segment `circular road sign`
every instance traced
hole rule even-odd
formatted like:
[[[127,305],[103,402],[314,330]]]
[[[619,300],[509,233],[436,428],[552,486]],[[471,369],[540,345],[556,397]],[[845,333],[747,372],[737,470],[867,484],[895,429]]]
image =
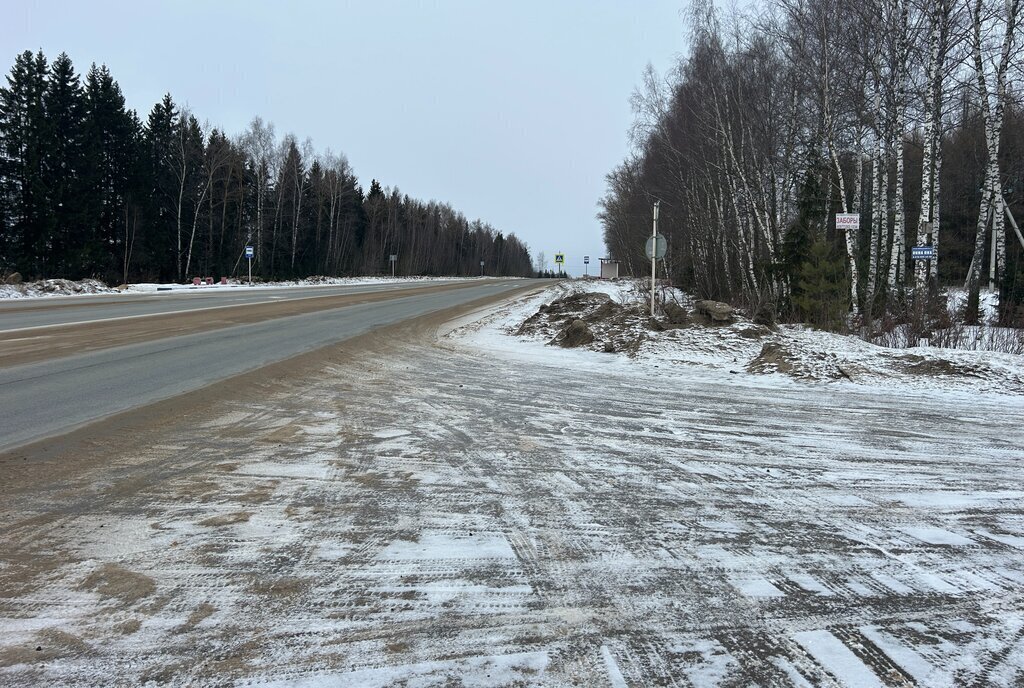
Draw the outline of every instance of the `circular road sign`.
[[[646,256],[650,259],[654,258],[663,259],[667,252],[667,241],[664,236],[660,234],[648,238],[645,247]]]

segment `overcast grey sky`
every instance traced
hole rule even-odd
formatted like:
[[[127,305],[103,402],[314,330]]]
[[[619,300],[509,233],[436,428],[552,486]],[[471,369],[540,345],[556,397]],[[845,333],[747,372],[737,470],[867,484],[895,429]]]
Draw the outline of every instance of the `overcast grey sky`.
[[[131,106],[144,117],[165,91],[205,120],[234,136],[256,115],[274,123],[279,136],[288,132],[311,138],[316,149],[345,153],[365,188],[373,177],[414,197],[447,201],[471,218],[481,218],[501,230],[514,232],[551,262],[556,251],[565,251],[572,272],[582,272],[582,255],[590,254],[593,268],[604,251],[595,206],[604,189],[604,175],[628,153],[627,130],[633,118],[628,100],[648,61],[663,74],[684,50],[683,0],[490,1],[448,0],[426,1],[300,2],[220,1],[4,0],[0,56],[5,74],[19,51],[42,49],[51,60],[64,50],[82,74],[92,62],[108,64]]]

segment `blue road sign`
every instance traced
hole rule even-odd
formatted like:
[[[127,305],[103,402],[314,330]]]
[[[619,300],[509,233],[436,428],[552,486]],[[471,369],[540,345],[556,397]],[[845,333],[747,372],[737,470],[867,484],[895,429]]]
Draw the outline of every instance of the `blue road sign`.
[[[245,254],[246,258],[252,258],[254,255],[254,250],[252,246],[246,246],[245,249]]]
[[[934,259],[936,254],[934,246],[914,246],[912,249],[912,260],[923,260]]]

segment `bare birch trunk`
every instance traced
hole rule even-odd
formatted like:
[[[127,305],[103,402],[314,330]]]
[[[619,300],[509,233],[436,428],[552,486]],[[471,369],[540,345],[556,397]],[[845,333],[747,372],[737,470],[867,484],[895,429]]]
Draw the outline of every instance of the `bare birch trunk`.
[[[889,221],[889,163],[888,156],[884,156],[882,161],[880,183],[880,217],[881,221],[880,234],[881,239],[879,269],[883,269],[887,264],[884,259],[891,255],[893,239]],[[883,147],[883,153],[889,148]]]
[[[942,150],[942,137],[941,130],[937,130],[934,135],[935,141],[934,154],[934,169],[932,182],[933,188],[933,209],[931,231],[931,244],[934,249],[935,257],[930,261],[929,272],[929,280],[933,287],[937,287],[939,264],[940,230],[941,226],[941,175],[943,155]]]
[[[925,128],[925,143],[922,164],[922,186],[920,212],[917,233],[917,245],[924,245],[928,243],[928,234],[932,221],[932,205],[934,194],[934,184],[935,174],[933,159],[935,143],[933,134],[934,130],[933,120],[929,116]],[[915,288],[919,289],[924,287],[928,276],[927,265],[925,261],[915,261]]]
[[[985,237],[991,217],[992,231],[996,234],[1005,233],[1005,226],[1001,205],[1001,194],[998,156],[1006,92],[1005,88],[1006,74],[1016,33],[1015,28],[1021,0],[1005,0],[1006,23],[999,61],[996,65],[994,88],[990,91],[982,51],[983,0],[975,0],[972,10],[972,54],[983,119],[985,124],[987,164],[974,251],[966,285],[968,289],[967,315],[969,322],[976,321],[979,302],[980,278],[985,246]],[[992,255],[990,259],[990,286],[994,286],[1001,269],[998,263],[998,256]],[[998,243],[998,238],[993,236],[993,249]],[[1000,210],[998,217],[993,213],[996,209]]]
[[[178,282],[182,282],[182,225],[181,220],[183,201],[185,182],[185,173],[183,169],[179,189],[176,211],[176,269]]]
[[[856,177],[854,191],[854,195],[852,201],[852,212],[857,214],[861,213],[863,188],[864,157],[862,151],[858,145],[856,171]]]
[[[854,229],[848,226],[845,230],[845,241],[847,262],[850,278],[851,309],[854,316],[859,315],[858,294],[858,282],[859,278],[856,260],[856,234]],[[843,213],[848,213],[848,208],[845,187],[841,167],[838,157],[833,148],[832,157],[839,180],[841,207]],[[859,192],[860,181],[859,177],[862,165],[858,155],[858,179],[855,185]]]
[[[866,301],[867,301],[869,314],[873,311],[873,303],[876,289],[879,258],[879,245],[881,241],[882,216],[881,152],[881,137],[876,133],[875,149],[872,158],[872,190],[871,194],[872,204],[871,232]]]
[[[890,292],[894,292],[901,285],[904,274],[905,256],[904,249],[906,229],[905,224],[905,208],[904,195],[905,165],[903,152],[903,134],[905,123],[905,111],[901,104],[897,120],[896,133],[897,139],[894,154],[896,158],[895,187],[894,191],[893,208],[894,213],[892,247],[889,268],[890,272],[888,281]]]
[[[208,192],[210,187],[205,186],[201,195],[196,203],[187,252],[187,257],[185,265],[185,274],[189,273],[195,236],[197,229],[200,210]]]
[[[993,213],[992,238],[993,249],[990,264],[989,289],[995,291],[1002,279],[1006,259],[1005,230],[1005,212],[1004,199],[1000,189],[996,189],[995,202]]]
[[[890,288],[901,288],[906,282],[906,260],[905,255],[906,233],[905,184],[905,165],[904,148],[906,129],[909,70],[908,64],[911,58],[909,46],[909,9],[907,0],[901,0],[900,5],[900,20],[897,44],[898,58],[897,63],[898,67],[895,138],[896,174],[894,204],[894,227],[893,256],[890,264],[893,274],[890,278]]]

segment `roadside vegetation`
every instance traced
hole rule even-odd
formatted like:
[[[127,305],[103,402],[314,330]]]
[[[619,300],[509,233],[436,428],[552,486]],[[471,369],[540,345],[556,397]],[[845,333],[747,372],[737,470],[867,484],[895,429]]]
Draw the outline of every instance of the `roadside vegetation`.
[[[109,283],[182,281],[197,276],[246,276],[245,246],[253,246],[252,275],[265,280],[295,279],[314,275],[341,276],[391,274],[390,255],[398,256],[394,271],[400,275],[530,275],[532,270],[528,247],[513,234],[503,233],[481,220],[471,220],[446,203],[416,200],[374,180],[364,188],[343,154],[315,150],[311,141],[289,134],[278,136],[273,125],[255,116],[245,131],[234,137],[165,96],[144,119],[126,107],[122,91],[106,67],[91,65],[83,81],[65,53],[50,63],[42,52],[19,54],[0,92],[0,280],[99,278]]]
[[[673,284],[695,294],[834,331],[856,332],[870,341],[941,341],[940,331],[979,325],[987,292],[997,295],[999,325],[1024,327],[1024,240],[1019,229],[1024,211],[1024,113],[1019,86],[1024,69],[1020,0],[768,0],[743,13],[727,15],[708,0],[691,2],[689,50],[673,71],[661,77],[650,71],[634,95],[633,153],[607,176],[608,186],[599,214],[610,255],[620,261],[624,274],[650,274],[642,248],[651,231],[652,204],[661,201],[660,231],[669,241],[664,267]],[[935,247],[934,260],[911,260],[914,245]],[[950,317],[948,286],[967,290]],[[860,219],[837,227],[836,214],[858,214]]]

